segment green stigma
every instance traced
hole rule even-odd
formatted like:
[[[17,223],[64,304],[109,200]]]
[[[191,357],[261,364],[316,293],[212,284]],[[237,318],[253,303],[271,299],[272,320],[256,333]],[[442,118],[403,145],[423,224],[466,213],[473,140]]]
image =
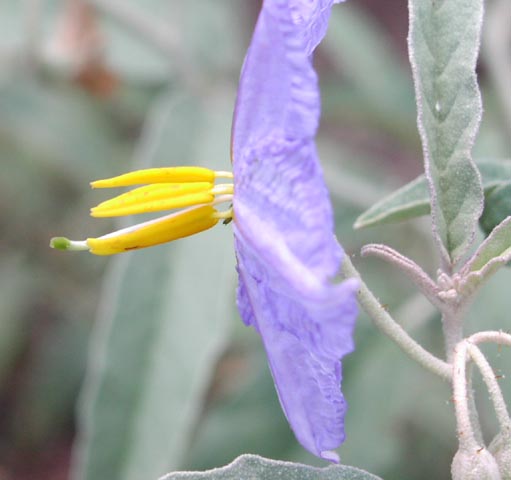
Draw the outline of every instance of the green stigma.
[[[53,237],[50,241],[50,247],[57,250],[66,251],[70,251],[89,250],[89,248],[85,241],[72,241],[65,237]]]

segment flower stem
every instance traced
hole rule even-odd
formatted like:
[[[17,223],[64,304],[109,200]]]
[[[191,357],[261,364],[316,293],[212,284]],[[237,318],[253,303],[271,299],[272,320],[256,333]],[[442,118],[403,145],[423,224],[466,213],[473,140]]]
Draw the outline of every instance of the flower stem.
[[[450,380],[452,376],[451,366],[445,362],[436,357],[426,350],[413,339],[407,333],[391,316],[385,309],[363,281],[347,254],[343,261],[342,269],[343,273],[347,278],[352,277],[357,277],[360,281],[360,288],[358,294],[358,299],[361,306],[372,320],[376,327],[397,344],[408,356],[427,369],[446,380]]]
[[[471,343],[477,345],[481,343],[494,343],[500,345],[504,345],[511,346],[511,334],[506,333],[502,331],[484,331],[473,334],[468,339]]]
[[[503,395],[493,370],[485,357],[477,346],[471,345],[469,348],[470,355],[479,369],[485,383],[488,389],[489,394],[494,406],[495,412],[502,432],[505,432],[508,436],[511,432],[511,421]]]
[[[480,419],[475,400],[475,394],[473,386],[473,369],[474,365],[472,362],[467,364],[466,377],[467,375],[467,398],[468,412],[470,416],[470,420],[472,427],[474,431],[474,437],[477,443],[484,446],[484,441],[482,431]]]
[[[469,344],[466,340],[458,343],[455,347],[453,353],[453,377],[452,381],[453,391],[453,402],[455,410],[457,429],[457,434],[460,448],[473,450],[477,449],[479,445],[476,439],[472,423],[472,417],[469,405],[469,397],[467,389],[466,358]]]
[[[507,433],[511,431],[511,422],[504,399],[491,367],[476,345],[480,343],[494,343],[511,346],[511,335],[497,331],[486,331],[477,333],[466,339],[459,342],[453,350],[453,376],[452,380],[453,390],[453,401],[455,408],[458,438],[461,447],[469,449],[478,449],[482,443],[482,438],[478,430],[477,414],[474,407],[472,395],[470,377],[467,381],[467,353],[471,356],[478,367],[488,388],[502,431]]]

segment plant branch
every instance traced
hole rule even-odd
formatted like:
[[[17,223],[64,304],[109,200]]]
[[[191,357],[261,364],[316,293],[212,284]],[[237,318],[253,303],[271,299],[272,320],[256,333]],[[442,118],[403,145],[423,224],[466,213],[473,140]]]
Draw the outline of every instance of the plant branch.
[[[361,251],[362,256],[372,255],[381,258],[399,269],[415,284],[429,301],[440,309],[443,308],[443,303],[438,294],[440,290],[430,277],[426,274],[422,268],[409,258],[401,254],[387,245],[379,244],[368,244],[363,247]]]
[[[380,303],[361,278],[359,273],[353,265],[347,254],[344,259],[342,267],[343,273],[346,277],[357,277],[360,281],[360,288],[358,294],[358,299],[362,307],[372,320],[376,327],[392,340],[410,357],[430,371],[441,377],[445,380],[449,381],[452,377],[451,366],[433,355],[411,338],[408,334],[390,315]]]
[[[452,363],[456,346],[463,338],[463,316],[465,312],[465,309],[458,307],[459,308],[445,309],[442,312],[442,323],[445,345],[447,362]]]

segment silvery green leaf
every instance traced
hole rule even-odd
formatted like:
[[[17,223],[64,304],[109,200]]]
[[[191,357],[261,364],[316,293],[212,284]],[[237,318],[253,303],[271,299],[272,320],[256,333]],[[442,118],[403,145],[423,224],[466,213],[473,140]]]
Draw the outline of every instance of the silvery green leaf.
[[[362,470],[346,466],[331,466],[324,468],[316,468],[299,464],[266,459],[255,455],[242,455],[229,465],[224,467],[204,472],[180,472],[170,473],[159,480],[238,480],[242,479],[261,480],[377,480],[382,479]]]
[[[511,180],[509,182],[499,185],[487,193],[485,200],[485,207],[480,220],[480,225],[487,235],[500,223],[506,218],[511,215]]]
[[[480,122],[482,111],[481,99],[475,69],[479,49],[483,10],[483,0],[443,0],[409,0],[410,23],[409,42],[409,51],[415,86],[418,111],[418,125],[422,140],[426,175],[431,198],[433,231],[445,267],[456,263],[472,243],[483,206],[483,197],[480,175],[471,157],[471,151]]]
[[[430,213],[430,205],[426,179],[424,175],[422,175],[384,198],[375,204],[358,217],[354,225],[355,229],[383,224],[397,222],[425,215]]]
[[[504,221],[495,227],[495,228],[479,247],[475,253],[460,272],[461,280],[461,285],[460,289],[466,293],[470,293],[490,276],[511,260],[511,216],[508,216]]]
[[[429,193],[425,176],[421,175],[411,182],[402,187],[381,200],[358,217],[354,225],[355,228],[362,228],[401,221],[410,219],[430,213]],[[481,174],[484,193],[487,195],[495,188],[511,180],[511,161],[507,160],[485,160],[476,162]]]

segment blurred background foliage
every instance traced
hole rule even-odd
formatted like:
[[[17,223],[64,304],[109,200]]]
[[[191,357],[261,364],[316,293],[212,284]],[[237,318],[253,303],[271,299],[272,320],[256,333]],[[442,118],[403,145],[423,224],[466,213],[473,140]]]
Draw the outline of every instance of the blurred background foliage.
[[[4,480],[85,478],[100,480],[153,478],[172,469],[204,469],[228,463],[241,453],[258,453],[272,458],[319,464],[294,439],[280,409],[258,335],[243,326],[234,307],[236,279],[230,227],[220,226],[195,238],[116,258],[63,254],[47,248],[50,237],[62,234],[75,239],[107,233],[115,222],[89,219],[87,209],[105,198],[103,192],[89,192],[89,181],[150,165],[204,164],[219,169],[229,169],[229,136],[237,79],[259,7],[258,0],[89,0],[1,0],[0,5],[0,233],[0,479]],[[407,1],[354,0],[334,9],[329,32],[316,57],[322,88],[323,113],[318,145],[335,208],[338,237],[384,305],[429,349],[442,354],[439,317],[399,274],[375,259],[360,259],[357,252],[364,243],[385,242],[413,258],[433,274],[438,266],[428,233],[429,219],[353,232],[352,221],[375,201],[422,172],[421,149],[415,125],[415,106],[406,50]],[[347,440],[340,450],[342,461],[389,479],[447,479],[456,442],[449,388],[411,362],[361,315],[356,329],[357,350],[345,360],[343,389],[350,406],[346,422]],[[493,18],[491,41],[484,42],[480,70],[485,112],[475,153],[478,158],[509,158],[511,149],[498,55],[507,39],[497,35]],[[509,270],[500,272],[480,294],[468,322],[468,329],[509,328]],[[509,355],[499,351],[492,358],[495,369],[509,377],[501,382],[507,398],[511,398]],[[490,439],[496,427],[484,390],[480,389],[481,414]]]

